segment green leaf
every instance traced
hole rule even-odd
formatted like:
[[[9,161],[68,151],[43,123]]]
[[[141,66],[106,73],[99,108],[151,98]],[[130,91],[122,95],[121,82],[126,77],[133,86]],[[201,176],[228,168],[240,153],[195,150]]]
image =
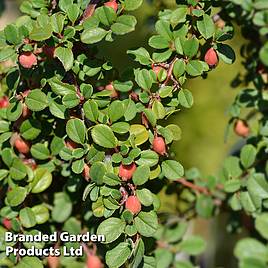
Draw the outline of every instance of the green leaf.
[[[13,47],[6,46],[6,47],[0,49],[0,62],[5,61],[11,58],[15,55],[15,49],[14,51]]]
[[[149,206],[153,204],[154,200],[154,198],[152,192],[150,190],[143,188],[145,189],[137,190],[136,189],[136,194],[139,200],[142,204],[142,205],[147,206]]]
[[[120,118],[124,116],[124,107],[122,102],[118,100],[117,100],[115,101],[114,101],[109,105],[108,110],[108,114],[110,119],[112,123],[119,120]]]
[[[93,141],[97,144],[105,148],[114,148],[116,147],[118,142],[113,132],[109,126],[101,124],[100,124],[98,125],[97,125],[93,128],[91,133]]]
[[[255,225],[256,229],[262,236],[263,237],[266,239],[268,239],[268,213],[262,213],[262,214],[257,216],[255,221]]]
[[[142,185],[147,182],[150,176],[150,170],[149,166],[139,166],[136,170],[133,175],[133,181],[135,185]]]
[[[101,23],[106,26],[110,26],[116,19],[117,18],[116,13],[113,8],[108,7],[104,6],[101,7],[97,9],[96,10],[94,15],[98,18]]]
[[[119,237],[124,231],[126,225],[125,221],[124,221],[119,218],[113,218],[113,217],[103,221],[99,226],[97,230],[97,235],[104,235],[106,240],[105,241],[104,243],[108,244],[114,241],[119,238]]]
[[[153,82],[152,76],[151,76],[150,72],[146,69],[141,69],[143,70],[138,70],[135,75],[135,79],[137,83],[142,89],[146,90],[150,90],[152,86]]]
[[[54,193],[54,206],[52,212],[52,219],[57,222],[59,223],[63,223],[64,222],[68,219],[71,214],[72,210],[72,201],[71,201],[69,196],[64,192]]]
[[[143,1],[144,0],[125,0],[124,3],[126,12],[127,11],[132,11],[138,9],[141,5]]]
[[[256,158],[257,152],[256,148],[252,145],[248,144],[242,148],[240,156],[242,165],[246,168],[248,168],[254,164]]]
[[[33,140],[37,138],[40,134],[42,130],[41,127],[41,123],[37,120],[31,118],[31,119],[26,120],[21,124],[20,129],[20,133],[23,138],[27,140]]]
[[[29,257],[25,256],[27,257],[22,258],[18,264],[18,265],[14,266],[17,268],[28,268],[32,267],[37,268],[43,268],[43,265],[41,260],[40,260],[36,257]]]
[[[128,132],[129,132],[130,126],[128,123],[124,122],[116,122],[118,123],[114,123],[111,127],[112,131],[119,134],[124,134]]]
[[[248,258],[253,258],[262,260],[266,262],[267,262],[268,256],[268,252],[266,246],[264,245],[260,242],[252,238],[246,238],[239,240],[235,247],[234,252],[235,256],[240,260],[242,260]]]
[[[130,54],[134,55],[135,57],[135,61],[136,61],[143,65],[149,65],[151,62],[151,58],[149,52],[144,48],[142,47],[136,50],[128,50],[127,53]]]
[[[163,105],[160,101],[154,101],[152,107],[152,109],[157,119],[163,119],[166,115],[166,111]]]
[[[23,187],[17,187],[19,186],[15,187],[12,190],[7,192],[7,200],[10,206],[17,206],[21,204],[25,199],[27,195],[27,189]]]
[[[101,28],[100,28],[96,27],[98,28],[92,28],[84,30],[81,35],[81,41],[86,44],[94,44],[99,42],[107,35],[107,31]]]
[[[39,193],[44,191],[51,185],[52,181],[52,174],[45,168],[37,168],[34,172],[34,176],[33,180],[31,184],[32,185],[32,189],[31,192],[34,193]]]
[[[21,102],[11,102],[7,109],[6,113],[7,117],[8,120],[11,121],[15,121],[20,117],[22,113],[23,107]]]
[[[199,236],[192,236],[184,240],[180,243],[180,247],[182,251],[188,253],[189,255],[193,255],[193,256],[201,254],[205,249],[206,248],[206,244],[204,240]]]
[[[208,39],[212,37],[215,31],[215,26],[212,19],[209,15],[205,14],[204,13],[202,20],[198,20],[197,23],[197,27],[199,31],[205,39]]]
[[[139,239],[137,243],[135,243],[135,246],[133,256],[133,260],[131,264],[129,265],[133,268],[138,268],[142,261],[145,253],[145,247],[144,243],[142,239]]]
[[[149,40],[148,43],[152,48],[158,49],[162,49],[169,48],[169,41],[162,37],[163,36],[157,35],[152,36]]]
[[[39,143],[37,143],[32,146],[30,151],[31,151],[32,156],[37,159],[44,160],[49,158],[50,154],[49,150],[45,144]]]
[[[202,195],[201,195],[197,197],[196,206],[195,206],[197,214],[200,216],[204,218],[210,218],[212,215],[214,207],[214,204],[212,198],[208,196]]]
[[[31,208],[31,209],[33,212],[35,216],[36,222],[38,224],[43,224],[49,220],[49,212],[48,208],[43,205],[37,205]]]
[[[127,33],[131,32],[135,30],[135,27],[137,23],[137,21],[135,17],[130,15],[122,15],[117,18],[116,23],[114,23],[111,27],[112,32],[118,35],[123,35]]]
[[[159,34],[167,40],[170,41],[173,39],[173,35],[170,29],[170,25],[169,22],[163,20],[159,20],[158,22],[157,20],[156,26],[156,30],[158,34]]]
[[[53,32],[57,33],[61,33],[63,29],[64,25],[65,16],[63,14],[59,13],[56,13],[51,16],[51,21]]]
[[[186,69],[185,69],[188,74],[194,77],[197,76],[201,75],[203,72],[203,64],[199,61],[195,60],[191,60],[186,66]]]
[[[31,90],[28,96],[26,97],[25,102],[28,108],[33,111],[41,111],[45,109],[48,105],[48,99],[46,94],[44,93],[39,89],[33,89],[35,90]]]
[[[125,109],[124,107],[125,112],[124,116],[126,121],[131,121],[134,117],[135,119],[135,117],[137,113],[137,108],[133,100],[129,99],[125,100],[123,102]]]
[[[172,251],[171,253],[168,249],[162,248],[157,248],[155,251],[155,255],[157,266],[157,268],[166,268],[171,267],[172,262],[173,260],[173,256]]]
[[[48,81],[49,85],[50,85],[53,92],[57,95],[66,96],[64,95],[76,93],[76,90],[74,85],[72,85],[65,83],[61,82],[57,77],[54,77]]]
[[[143,125],[133,124],[130,128],[130,135],[132,135],[134,136],[135,144],[138,146],[146,142],[149,138],[149,134],[145,127]]]
[[[10,24],[6,26],[4,30],[5,35],[6,39],[9,43],[17,45],[22,41],[22,37],[21,37],[19,32],[18,27],[17,28],[14,24]]]
[[[181,137],[182,131],[180,127],[174,124],[169,124],[171,125],[166,126],[166,130],[167,128],[172,134],[174,142],[175,141],[177,141],[181,139]]]
[[[41,27],[36,24],[31,32],[29,36],[29,39],[36,41],[42,41],[50,38],[52,34],[52,29],[51,25],[46,25],[46,27]]]
[[[79,105],[80,101],[80,100],[76,93],[69,93],[71,94],[66,94],[62,99],[62,101],[63,105],[67,107],[68,108],[73,108]]]
[[[198,52],[199,46],[199,42],[197,38],[195,37],[190,38],[192,39],[185,40],[182,44],[184,53],[187,57],[191,58],[195,56]],[[176,41],[178,39],[177,37]],[[175,48],[178,49],[178,48],[179,47]],[[178,47],[178,44],[177,45]]]
[[[72,50],[69,48],[59,47],[57,48],[56,48],[54,53],[55,57],[56,57],[60,60],[64,67],[66,71],[69,71],[73,66],[74,58]]]
[[[264,46],[261,49],[259,53],[260,58],[263,64],[267,66],[268,66],[268,42],[266,42]],[[1,55],[0,58],[1,60]],[[11,51],[10,52],[11,54]]]
[[[26,228],[30,228],[36,225],[36,220],[34,212],[31,210],[32,209],[27,207],[22,209],[21,208],[19,215],[20,220],[22,225]]]
[[[155,212],[151,211],[152,212],[140,212],[136,218],[135,216],[134,223],[137,229],[140,234],[146,237],[149,237],[153,235],[156,231],[158,227],[158,221],[157,216]]]
[[[147,166],[152,167],[154,166],[158,163],[159,159],[159,157],[157,153],[151,150],[146,150],[141,152],[139,160],[138,160],[135,162],[139,165],[149,165]]]
[[[174,28],[180,23],[182,23],[186,21],[186,17],[188,10],[187,6],[180,6],[180,7],[174,10],[171,15],[170,20],[172,27]]]
[[[225,62],[227,64],[231,64],[235,62],[236,58],[235,52],[234,51],[229,45],[225,44],[219,44],[221,43],[217,44],[217,52],[219,56],[219,58]]]
[[[15,158],[12,164],[12,166],[10,170],[10,174],[12,178],[12,179],[17,180],[21,180],[25,178],[27,174],[27,171],[25,166],[21,160],[17,158]]]
[[[194,103],[192,94],[189,90],[185,89],[181,89],[178,95],[178,99],[180,104],[181,105],[186,108],[191,108],[193,104]]]
[[[176,180],[180,178],[184,175],[184,169],[182,165],[178,162],[173,160],[167,160],[163,162],[161,166],[162,167],[162,171],[165,177],[170,180]]]
[[[94,162],[91,167],[90,170],[90,178],[92,178],[92,181],[99,185],[103,184],[103,178],[106,172],[106,169],[104,163],[100,162]]]
[[[179,59],[180,60],[176,60],[175,65],[174,63],[173,73],[177,79],[181,77],[185,72],[186,66],[185,67],[185,63],[184,61]]]
[[[83,107],[86,118],[93,122],[97,122],[99,114],[98,107],[97,103],[93,100],[88,100],[88,101],[84,103]]]
[[[72,139],[75,142],[81,144],[82,144],[85,142],[86,136],[86,128],[84,123],[82,120],[75,118],[77,119],[71,119],[67,122],[66,129],[67,134],[71,140]]]
[[[106,262],[109,267],[118,268],[122,266],[127,260],[129,257],[131,253],[131,249],[130,248],[129,243],[123,242],[119,244],[116,247],[111,250],[107,251],[105,258]]]
[[[247,186],[249,193],[253,196],[257,196],[262,199],[267,199],[268,197],[268,183],[266,179],[263,174],[255,174],[251,176],[250,177],[247,182]]]
[[[79,15],[80,9],[78,4],[73,4],[67,8],[67,13],[68,17],[73,24],[74,24],[77,19]]]

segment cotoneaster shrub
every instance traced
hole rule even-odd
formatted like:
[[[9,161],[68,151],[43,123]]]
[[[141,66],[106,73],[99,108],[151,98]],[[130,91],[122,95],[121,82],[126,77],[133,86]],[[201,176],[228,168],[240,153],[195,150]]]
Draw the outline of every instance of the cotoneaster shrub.
[[[137,21],[129,12],[141,7],[142,0],[99,1],[76,0],[24,0],[20,9],[24,14],[0,33],[0,60],[14,62],[3,74],[2,84],[6,87],[5,95],[0,99],[1,189],[1,219],[0,236],[8,229],[15,233],[44,233],[67,231],[74,234],[87,231],[107,236],[105,243],[83,245],[86,255],[82,258],[67,258],[7,257],[1,252],[0,266],[65,267],[160,267],[194,267],[199,265],[197,256],[205,250],[205,242],[200,236],[185,236],[189,221],[196,216],[208,218],[226,209],[233,217],[227,230],[235,232],[242,226],[247,227],[251,236],[238,242],[234,252],[239,261],[240,267],[266,267],[268,260],[266,243],[268,226],[267,202],[268,196],[267,171],[267,80],[268,50],[265,42],[267,35],[267,14],[268,6],[266,0],[230,1],[215,1],[179,0],[175,10],[161,10],[155,26],[156,32],[149,40],[149,45],[153,50],[152,55],[144,48],[127,51],[141,66],[120,73],[108,62],[98,56],[98,45],[102,42],[110,42],[112,52],[115,37],[134,31]],[[233,20],[237,23],[247,41],[241,47],[246,72],[234,81],[233,86],[243,82],[248,88],[240,92],[230,110],[230,122],[238,136],[246,138],[246,144],[237,155],[227,158],[219,175],[203,178],[195,168],[185,172],[181,164],[170,157],[169,148],[172,142],[180,139],[181,131],[178,125],[165,125],[165,119],[182,109],[193,106],[193,96],[185,86],[186,80],[199,76],[205,77],[221,60],[230,65],[235,59],[235,54],[226,41],[233,37]],[[157,195],[165,186],[187,204],[184,209],[178,209],[177,214],[159,213],[160,201]],[[32,247],[31,242],[11,246]],[[0,250],[5,251],[5,243],[0,243]],[[36,243],[38,247],[45,247],[44,243]]]

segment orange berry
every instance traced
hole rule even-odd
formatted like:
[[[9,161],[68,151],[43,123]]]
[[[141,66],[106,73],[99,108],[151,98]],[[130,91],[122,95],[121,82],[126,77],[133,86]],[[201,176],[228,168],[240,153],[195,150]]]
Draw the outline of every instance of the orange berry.
[[[125,208],[130,211],[130,212],[134,214],[138,214],[141,210],[141,204],[139,200],[136,196],[132,196],[128,197],[125,204]]]
[[[3,226],[8,230],[10,230],[12,228],[12,224],[10,219],[4,218],[2,222]]]
[[[243,120],[240,119],[236,121],[234,127],[234,131],[237,135],[242,137],[245,138],[249,136],[250,132],[250,130],[248,126],[247,122],[246,122]]]
[[[47,257],[47,261],[48,265],[49,268],[58,268],[60,264],[60,262],[59,257],[55,256],[51,256],[51,255]]]
[[[19,57],[19,62],[23,67],[27,69],[31,69],[34,65],[37,65],[37,57],[31,52],[23,52]]]
[[[136,169],[136,165],[137,164],[133,163],[129,165],[125,165],[121,164],[119,168],[119,175],[123,181],[127,181],[131,179]]]
[[[218,59],[218,55],[215,49],[213,48],[211,48],[206,52],[205,57],[205,62],[211,67],[216,67],[219,61]]]
[[[118,9],[118,5],[116,1],[117,0],[112,0],[108,2],[107,2],[104,4],[105,6],[113,8],[116,13]]]
[[[156,152],[161,155],[165,155],[166,153],[166,146],[165,141],[163,137],[155,137],[153,141],[153,150]]]
[[[28,142],[24,140],[20,137],[19,137],[15,140],[14,144],[15,148],[21,153],[25,154],[29,153],[30,149],[30,145],[29,142]]]
[[[98,256],[94,255],[88,255],[87,260],[87,268],[103,268],[103,264]]]
[[[0,109],[7,108],[9,105],[9,98],[7,96],[3,96],[0,100]]]

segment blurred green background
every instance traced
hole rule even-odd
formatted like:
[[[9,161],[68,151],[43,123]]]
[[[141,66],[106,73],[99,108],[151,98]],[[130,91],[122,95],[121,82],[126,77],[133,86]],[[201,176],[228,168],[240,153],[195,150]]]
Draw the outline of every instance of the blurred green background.
[[[169,118],[169,123],[176,123],[183,129],[182,140],[173,144],[171,149],[175,154],[177,159],[183,164],[186,169],[193,167],[198,167],[201,171],[203,175],[216,175],[223,161],[231,150],[233,145],[239,140],[231,133],[226,144],[224,141],[224,135],[229,118],[227,111],[238,91],[231,88],[230,83],[237,73],[242,70],[241,60],[238,56],[235,63],[231,66],[221,63],[214,72],[209,73],[208,79],[193,79],[184,86],[193,92],[195,104],[192,109],[184,110]],[[135,14],[138,20],[136,31],[126,36],[118,38],[111,49],[111,44],[109,43],[99,47],[101,53],[106,57],[120,70],[135,64],[126,53],[127,50],[143,46],[148,48],[147,41],[154,31],[154,23],[159,9],[170,8],[175,7],[175,0],[145,0],[143,5]],[[211,221],[197,220],[192,225],[191,232],[197,233],[205,236],[208,242],[208,249],[204,261],[204,267],[237,267],[234,259],[232,255],[232,248],[235,241],[235,238],[228,235],[225,230],[225,224],[226,220],[224,215],[223,215]],[[0,18],[0,28],[3,29],[7,23],[13,21],[20,14],[18,6],[22,0],[0,0],[0,9],[5,5],[5,8]],[[239,56],[239,47],[241,43],[241,36],[238,31],[235,38],[231,43],[232,46],[236,51]],[[161,199],[163,207],[175,208],[175,203],[173,197]]]

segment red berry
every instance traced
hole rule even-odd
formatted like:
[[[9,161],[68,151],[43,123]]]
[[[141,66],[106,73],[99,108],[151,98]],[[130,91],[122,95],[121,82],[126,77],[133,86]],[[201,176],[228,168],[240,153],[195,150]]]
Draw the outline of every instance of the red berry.
[[[166,146],[164,138],[160,137],[155,137],[153,141],[153,150],[159,154],[161,155],[165,155],[166,153]]]
[[[86,164],[84,164],[83,174],[82,172],[82,174],[84,178],[88,181],[89,181],[90,177],[89,173],[90,175],[90,167]]]
[[[59,257],[55,256],[51,256],[51,255],[47,257],[47,261],[48,265],[49,268],[58,268],[60,264],[60,262]]]
[[[31,52],[23,52],[19,57],[19,62],[23,67],[27,69],[31,69],[34,65],[37,65],[37,59],[35,55]]]
[[[238,119],[240,120],[237,120],[234,126],[234,130],[237,135],[245,138],[249,136],[250,132],[250,130],[247,123],[245,121]]]
[[[112,97],[110,98],[118,98],[119,94],[118,93],[115,89],[112,83],[109,84],[105,86],[105,90],[108,90],[112,92],[110,96]]]
[[[6,218],[4,218],[2,222],[3,226],[8,230],[9,230],[13,227],[12,226],[11,220],[10,220]]]
[[[88,255],[87,260],[87,268],[103,268],[103,264],[98,256],[94,255]]]
[[[107,2],[104,4],[105,6],[113,8],[116,13],[118,9],[118,5],[116,1],[117,0],[112,0],[108,2]]]
[[[30,151],[30,146],[29,142],[28,142],[24,140],[20,137],[19,137],[15,140],[14,144],[15,148],[21,153],[26,154]]]
[[[3,96],[0,100],[0,109],[7,108],[9,105],[9,100],[7,96]]]
[[[211,48],[206,52],[205,57],[205,62],[211,67],[216,67],[219,61],[218,59],[218,55],[215,49],[213,48]]]
[[[135,196],[132,196],[128,197],[125,204],[125,208],[134,214],[138,214],[141,210],[141,204],[137,197]]]
[[[131,179],[136,169],[136,165],[137,164],[133,163],[129,165],[125,165],[121,164],[119,168],[119,175],[122,179],[123,181],[127,181]]]

